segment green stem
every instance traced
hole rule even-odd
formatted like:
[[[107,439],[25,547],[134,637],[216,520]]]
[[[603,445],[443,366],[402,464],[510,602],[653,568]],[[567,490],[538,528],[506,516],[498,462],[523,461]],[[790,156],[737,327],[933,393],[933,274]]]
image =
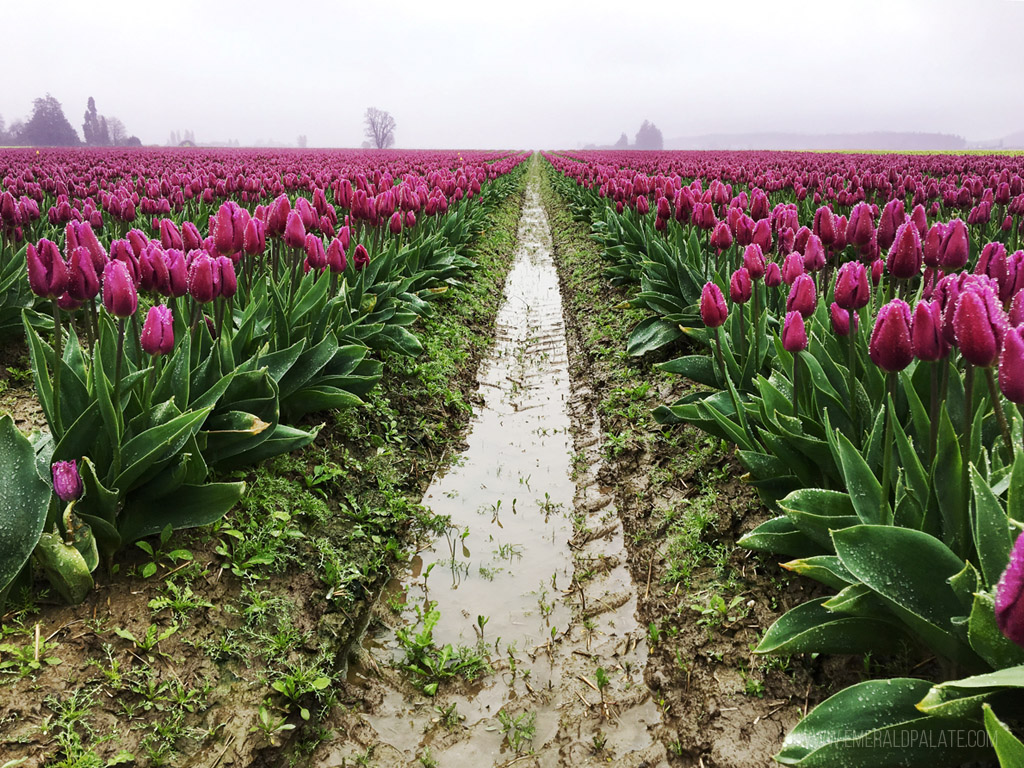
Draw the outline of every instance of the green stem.
[[[62,346],[63,341],[62,318],[57,299],[52,299],[54,328],[55,361],[53,383],[53,399],[54,437],[58,442],[63,433],[62,424],[60,395],[61,389],[61,376],[63,351]]]
[[[943,398],[940,389],[939,365],[944,365],[948,368],[948,362],[943,360],[930,363],[930,394],[931,398],[930,407],[929,463],[929,467],[933,466],[937,449],[937,444],[939,413],[940,404]]]
[[[760,370],[759,347],[759,300],[758,281],[754,280],[752,289],[753,295],[753,315],[751,332],[752,338],[752,344],[754,352],[754,366],[753,370],[755,378]]]
[[[887,373],[887,389],[885,434],[882,446],[884,452],[883,457],[882,493],[879,514],[879,518],[884,524],[892,525],[892,516],[889,510],[889,501],[892,476],[892,458],[893,452],[895,409],[894,403],[897,373]]]
[[[124,354],[125,318],[118,318],[118,337],[115,364],[115,373],[113,389],[113,405],[117,418],[120,414],[120,396],[122,367]],[[116,438],[113,442],[113,462],[115,474],[120,471],[121,430],[117,429]]]
[[[848,319],[849,323],[848,334],[848,365],[847,376],[848,398],[848,408],[851,424],[859,440],[859,432],[857,428],[855,387],[856,377],[856,339],[855,310],[848,308]]]
[[[797,352],[793,354],[793,401],[794,417],[799,418],[799,399],[800,377],[800,353]]]
[[[964,401],[963,405],[964,417],[964,422],[961,434],[961,460],[962,464],[961,485],[963,499],[962,518],[966,521],[970,498],[969,471],[971,456],[973,417],[974,364],[966,363],[964,387]],[[962,550],[966,545],[966,540],[962,540],[957,543]]]
[[[1007,458],[1012,460],[1013,454],[1013,449],[1012,438],[1006,417],[1002,406],[1001,395],[996,382],[994,372],[994,368],[990,366],[985,369],[986,377],[990,396],[1007,452]]]

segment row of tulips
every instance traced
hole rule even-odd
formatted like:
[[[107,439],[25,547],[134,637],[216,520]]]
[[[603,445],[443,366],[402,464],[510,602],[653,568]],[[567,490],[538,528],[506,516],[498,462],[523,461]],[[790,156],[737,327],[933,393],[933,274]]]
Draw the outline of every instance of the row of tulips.
[[[496,202],[509,193],[524,155],[499,163],[504,170],[417,224],[412,204],[398,223],[357,221],[346,213],[329,241],[311,214],[316,202],[283,193],[250,211],[234,199],[222,202],[208,218],[205,238],[193,221],[159,220],[151,237],[137,227],[107,241],[87,219],[66,221],[62,234],[24,243],[15,254],[33,302],[21,311],[38,394],[50,431],[32,444],[18,433],[9,417],[0,420],[0,518],[0,595],[30,579],[33,562],[66,600],[79,603],[92,588],[95,569],[129,543],[155,533],[210,523],[220,518],[244,492],[242,483],[210,482],[210,471],[240,467],[311,443],[319,430],[288,426],[307,412],[355,406],[379,380],[383,367],[376,350],[416,356],[423,347],[409,327],[474,266],[465,254]]]
[[[891,199],[877,214],[864,199],[842,214],[827,206],[803,210],[788,190],[768,191],[751,187],[710,201],[726,213],[716,224],[643,213],[643,205],[622,208],[595,177],[590,186],[578,183],[586,158],[553,158],[556,184],[604,245],[612,279],[634,290],[628,303],[654,312],[632,334],[629,351],[639,355],[684,338],[707,349],[660,365],[710,387],[654,412],[661,424],[690,423],[736,444],[749,479],[780,515],[744,536],[742,545],[793,558],[784,567],[822,582],[838,594],[799,605],[771,626],[755,652],[768,654],[885,652],[904,644],[918,645],[941,661],[940,682],[903,678],[857,684],[821,704],[789,735],[777,759],[789,765],[818,766],[844,765],[851,756],[862,766],[949,764],[993,756],[990,744],[937,754],[925,748],[892,752],[857,747],[880,736],[902,745],[915,733],[987,727],[1004,766],[1021,746],[1004,723],[1020,722],[1019,693],[1024,684],[1024,423],[1017,407],[1024,399],[1024,297],[1016,278],[1024,253],[1006,253],[1012,227],[986,243],[987,227],[957,219],[930,222],[923,206],[906,215],[904,201]],[[728,222],[734,209],[756,221],[748,236]],[[724,188],[716,178],[708,189]]]

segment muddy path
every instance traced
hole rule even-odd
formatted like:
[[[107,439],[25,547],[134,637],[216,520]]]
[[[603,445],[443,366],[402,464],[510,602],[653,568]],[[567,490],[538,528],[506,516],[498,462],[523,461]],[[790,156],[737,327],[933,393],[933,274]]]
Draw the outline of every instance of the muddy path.
[[[428,489],[423,503],[452,520],[448,533],[417,554],[377,603],[376,617],[349,672],[345,691],[351,708],[336,708],[328,725],[336,734],[313,755],[313,765],[462,766],[667,765],[664,747],[654,736],[661,716],[643,680],[647,655],[646,632],[636,621],[637,594],[627,566],[622,528],[614,503],[614,489],[600,484],[603,466],[597,422],[584,381],[571,381],[561,300],[548,223],[539,195],[539,169],[535,167],[529,179],[519,230],[519,244],[497,321],[496,343],[479,374],[481,404],[472,423],[465,452]],[[466,674],[445,674],[444,659],[450,668],[460,667]]]

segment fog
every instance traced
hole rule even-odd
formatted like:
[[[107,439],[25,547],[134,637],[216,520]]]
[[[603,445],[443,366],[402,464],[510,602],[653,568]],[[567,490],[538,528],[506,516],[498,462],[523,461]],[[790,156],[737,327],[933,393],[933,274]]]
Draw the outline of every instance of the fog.
[[[778,131],[809,133],[892,130],[953,133],[971,140],[993,139],[1024,129],[1021,76],[1024,71],[1024,3],[1016,0],[880,0],[852,3],[745,0],[729,2],[570,2],[527,0],[519,2],[288,2],[197,0],[83,3],[4,3],[4,67],[0,112],[8,123],[31,114],[32,99],[52,92],[80,135],[88,96],[94,96],[99,113],[118,117],[146,144],[165,144],[172,130],[192,130],[200,143],[233,139],[245,145],[268,140],[291,144],[303,133],[311,146],[360,146],[364,110],[371,105],[390,111],[397,121],[397,148],[574,148],[586,143],[611,144],[624,130],[632,138],[643,119],[654,121],[666,139],[697,134]]]

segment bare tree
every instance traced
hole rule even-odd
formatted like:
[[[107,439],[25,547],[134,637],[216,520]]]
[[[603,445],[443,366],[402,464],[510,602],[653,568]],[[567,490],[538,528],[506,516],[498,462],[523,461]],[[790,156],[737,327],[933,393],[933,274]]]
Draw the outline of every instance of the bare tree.
[[[394,133],[397,124],[388,111],[380,110],[375,107],[368,107],[365,114],[365,130],[364,134],[369,141],[371,145],[379,149],[384,149],[393,146],[395,142]]]
[[[128,133],[122,121],[116,117],[105,117],[107,130],[111,144],[115,146],[124,146],[128,138]]]

